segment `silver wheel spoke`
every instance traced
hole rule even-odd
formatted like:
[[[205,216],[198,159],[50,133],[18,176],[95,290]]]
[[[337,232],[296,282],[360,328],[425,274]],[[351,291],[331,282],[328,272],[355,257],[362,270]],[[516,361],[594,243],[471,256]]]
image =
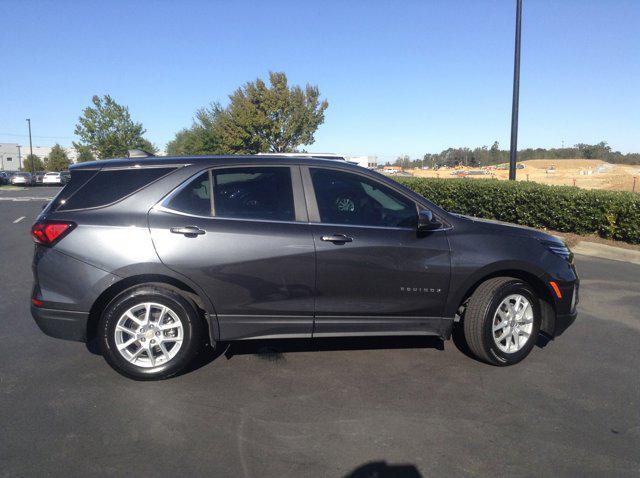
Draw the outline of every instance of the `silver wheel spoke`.
[[[503,321],[493,327],[494,332],[498,331],[508,326],[508,322],[507,321]]]
[[[160,313],[159,317],[157,321],[157,322],[159,326],[162,322],[166,313],[167,309],[166,307],[163,307],[161,312]]]
[[[132,354],[131,357],[132,360],[130,361],[135,361],[136,358],[145,350],[144,347],[140,346],[137,351]]]
[[[168,351],[165,346],[163,342],[159,342],[159,347],[162,352],[166,362],[170,360],[170,356]]]
[[[180,327],[181,329],[182,325],[181,323],[170,323],[168,324],[161,325],[157,328],[162,331],[176,328]]]
[[[150,318],[151,304],[147,303],[146,305],[145,303],[145,308],[144,323],[147,324],[149,323]]]
[[[182,342],[182,337],[165,337],[161,340],[164,342]]]
[[[130,310],[125,313],[126,316],[140,326],[144,325],[144,321],[139,320]]]
[[[117,345],[118,350],[122,350],[127,348],[138,340],[134,337],[129,340],[128,341]]]
[[[131,335],[135,335],[136,333],[135,331],[123,326],[119,324],[116,327],[116,331],[120,331]]]
[[[496,338],[496,342],[501,342],[506,338],[511,335],[511,332],[507,330],[508,331],[504,331],[504,332],[501,336]]]
[[[152,349],[152,347],[149,347],[147,351],[147,353],[151,363],[151,366],[154,367],[155,365],[155,358]]]

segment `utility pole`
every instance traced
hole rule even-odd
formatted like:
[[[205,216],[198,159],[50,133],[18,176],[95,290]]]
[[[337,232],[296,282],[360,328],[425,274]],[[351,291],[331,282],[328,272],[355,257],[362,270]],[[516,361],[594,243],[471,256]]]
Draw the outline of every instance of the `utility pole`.
[[[35,166],[34,162],[32,146],[31,125],[30,119],[25,119],[28,123],[29,135],[30,155],[31,163],[31,172],[34,178],[35,178]]]
[[[521,37],[521,26],[522,0],[517,0],[516,25],[515,42],[514,65],[513,93],[512,104],[511,134],[510,153],[509,180],[516,180],[517,141],[518,121],[519,97],[520,63]]]

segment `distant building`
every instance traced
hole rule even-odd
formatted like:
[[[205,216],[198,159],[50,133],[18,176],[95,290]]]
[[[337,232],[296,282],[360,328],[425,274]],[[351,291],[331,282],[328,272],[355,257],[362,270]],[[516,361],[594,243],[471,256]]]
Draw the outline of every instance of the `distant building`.
[[[0,143],[0,170],[7,171],[19,171],[22,165],[21,150],[21,146],[16,143]]]
[[[349,162],[356,164],[362,167],[372,169],[376,169],[378,164],[376,156],[348,156],[344,158]]]
[[[51,151],[52,147],[46,146],[33,146],[33,154],[39,157],[42,161],[48,156]],[[75,148],[63,147],[64,150],[72,163],[76,163],[78,154]],[[22,146],[23,157],[26,158],[29,153],[29,147]]]

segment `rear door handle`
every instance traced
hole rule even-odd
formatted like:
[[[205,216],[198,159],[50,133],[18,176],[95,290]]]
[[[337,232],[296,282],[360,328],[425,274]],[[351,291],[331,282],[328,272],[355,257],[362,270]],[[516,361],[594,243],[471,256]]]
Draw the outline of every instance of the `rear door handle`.
[[[195,226],[188,226],[184,227],[172,227],[170,230],[171,233],[178,234],[182,234],[188,237],[194,237],[198,235],[202,235],[206,233],[206,231],[199,228]]]
[[[343,234],[336,234],[332,235],[322,236],[322,241],[324,241],[336,243],[343,243],[352,242],[353,238],[345,235]]]

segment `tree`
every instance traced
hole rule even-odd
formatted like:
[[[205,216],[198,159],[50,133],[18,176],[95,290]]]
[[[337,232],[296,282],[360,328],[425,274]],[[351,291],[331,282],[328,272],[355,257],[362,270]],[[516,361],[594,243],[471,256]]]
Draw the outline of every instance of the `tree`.
[[[49,154],[45,159],[45,166],[48,171],[63,171],[68,169],[71,163],[69,158],[65,151],[60,145],[56,143],[52,148]]]
[[[76,162],[80,163],[85,162],[95,161],[96,159],[90,148],[88,146],[76,145],[75,147],[77,154]]]
[[[22,170],[29,172],[35,172],[44,170],[44,165],[42,160],[37,155],[33,154],[28,154],[23,163]]]
[[[120,105],[109,96],[93,96],[92,100],[93,106],[85,108],[74,131],[81,141],[73,144],[75,148],[86,147],[99,159],[125,156],[129,149],[142,149],[153,153],[157,151],[154,145],[143,137],[146,131],[141,124],[133,121],[127,107]]]
[[[182,130],[177,133],[174,139],[167,144],[167,154],[177,156],[186,155],[220,154],[224,152],[221,145],[220,138],[220,134],[216,123],[218,120],[219,114],[222,109],[219,104],[213,103],[207,108],[202,108],[197,111],[192,126]]]
[[[289,87],[285,73],[269,72],[269,86],[261,79],[247,83],[229,96],[230,103],[224,109],[219,103],[213,103],[210,107],[198,110],[192,126],[177,133],[176,138],[167,145],[168,154],[229,154],[254,154],[260,152],[294,152],[299,146],[313,144],[315,131],[324,121],[324,112],[328,106],[327,100],[321,101],[318,87],[307,84],[303,90],[300,86]]]

